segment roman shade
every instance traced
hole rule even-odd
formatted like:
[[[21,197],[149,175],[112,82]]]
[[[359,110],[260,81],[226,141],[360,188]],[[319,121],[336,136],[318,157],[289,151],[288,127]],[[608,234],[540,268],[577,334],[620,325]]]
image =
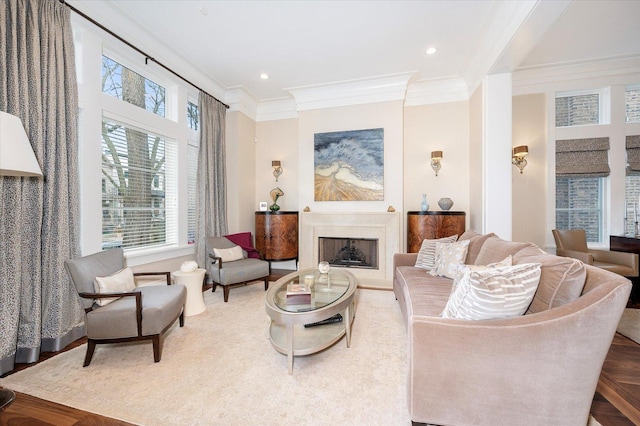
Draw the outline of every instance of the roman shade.
[[[609,139],[607,136],[602,138],[574,139],[556,141],[556,176],[561,177],[604,177],[609,176],[610,172],[608,161]]]
[[[627,175],[640,175],[640,135],[634,135],[632,136],[626,136],[626,142],[627,164]]]

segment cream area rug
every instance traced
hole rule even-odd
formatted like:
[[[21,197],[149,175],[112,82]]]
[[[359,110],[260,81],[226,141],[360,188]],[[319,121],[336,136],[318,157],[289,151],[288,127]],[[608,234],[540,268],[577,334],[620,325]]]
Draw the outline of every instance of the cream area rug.
[[[618,326],[617,331],[621,334],[638,343],[640,343],[640,309],[634,309],[626,308],[622,316],[621,320]]]
[[[401,312],[392,291],[358,290],[356,317],[353,324],[351,348],[347,348],[344,338],[321,353],[295,358],[293,375],[287,375],[287,358],[273,349],[268,339],[269,321],[264,309],[265,293],[262,285],[257,284],[231,290],[228,304],[222,301],[222,292],[204,292],[207,309],[204,313],[186,318],[183,329],[175,324],[165,337],[161,363],[154,363],[151,342],[113,345],[98,345],[90,366],[82,368],[86,344],[0,380],[0,386],[73,407],[141,425],[347,425],[411,425],[406,403],[406,337]]]

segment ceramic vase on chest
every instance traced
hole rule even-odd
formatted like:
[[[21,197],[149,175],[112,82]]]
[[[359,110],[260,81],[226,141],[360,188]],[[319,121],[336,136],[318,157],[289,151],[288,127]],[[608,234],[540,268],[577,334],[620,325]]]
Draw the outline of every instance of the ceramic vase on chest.
[[[426,194],[422,194],[422,200],[421,207],[421,211],[428,211],[429,207],[429,205],[426,198]]]

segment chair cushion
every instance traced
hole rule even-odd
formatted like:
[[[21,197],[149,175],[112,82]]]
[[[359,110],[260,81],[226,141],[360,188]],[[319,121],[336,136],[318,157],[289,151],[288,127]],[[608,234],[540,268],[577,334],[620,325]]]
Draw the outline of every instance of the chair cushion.
[[[104,277],[97,276],[94,280],[95,293],[109,293],[128,292],[133,291],[136,287],[132,270],[129,268],[125,268],[111,275]],[[117,296],[113,298],[97,298],[95,303],[100,306],[104,306],[118,299]]]
[[[243,253],[241,246],[235,246],[230,248],[213,248],[214,254],[217,257],[221,258],[223,262],[230,262],[239,260],[244,258]]]
[[[223,266],[220,270],[215,264],[210,265],[209,272],[214,282],[221,285],[226,285],[240,283],[260,279],[269,276],[269,263],[260,259],[250,258],[229,262],[223,262]]]
[[[146,336],[158,334],[164,330],[180,313],[186,301],[186,288],[182,285],[158,285],[139,287],[134,291],[142,293],[142,335]],[[97,308],[87,313],[86,318],[87,336],[92,339],[105,339],[134,337],[138,335],[137,329],[135,297],[123,297],[105,306]]]
[[[107,276],[125,268],[125,261],[122,247],[99,252],[79,258],[66,260],[65,263],[65,268],[78,293],[91,293],[95,292],[94,281],[95,276]],[[80,301],[85,309],[90,308],[94,303],[93,299],[89,299],[81,298]]]

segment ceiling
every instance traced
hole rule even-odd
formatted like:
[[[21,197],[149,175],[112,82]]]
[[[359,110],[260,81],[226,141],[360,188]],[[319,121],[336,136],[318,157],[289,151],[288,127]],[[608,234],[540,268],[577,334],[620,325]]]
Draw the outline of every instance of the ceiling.
[[[463,78],[470,88],[477,83],[478,76],[505,69],[509,71],[640,56],[640,1],[578,1],[560,0],[507,2],[499,1],[156,1],[66,0],[71,4],[171,68],[180,63],[179,69],[191,69],[194,74],[214,81],[223,90],[241,88],[258,102],[288,97],[291,89],[405,73],[412,73],[411,82],[456,78]],[[429,57],[424,51],[432,46],[439,50]],[[260,78],[261,72],[270,75],[266,81]]]

